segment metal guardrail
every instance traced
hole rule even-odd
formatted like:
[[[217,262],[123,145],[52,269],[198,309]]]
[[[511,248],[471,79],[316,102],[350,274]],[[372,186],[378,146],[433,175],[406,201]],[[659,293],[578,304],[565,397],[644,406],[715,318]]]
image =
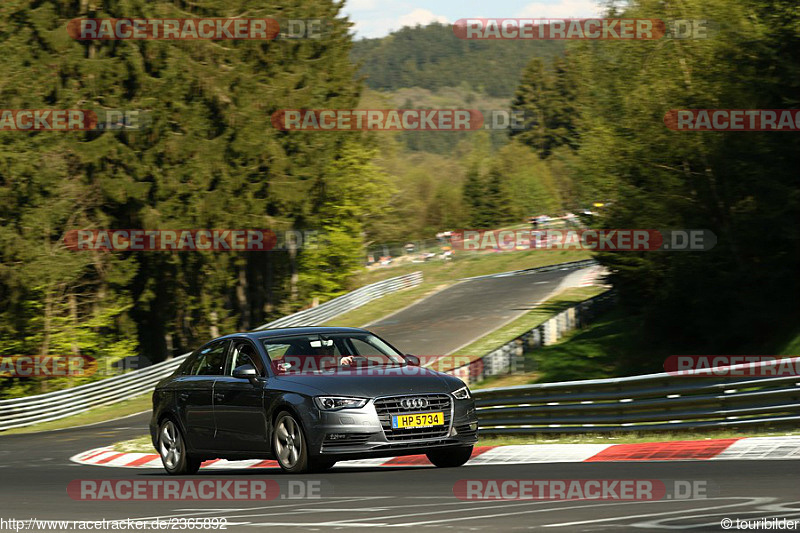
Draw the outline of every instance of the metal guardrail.
[[[125,374],[54,392],[20,398],[0,400],[0,431],[56,420],[84,412],[92,408],[109,405],[144,394],[153,388],[156,383],[173,372],[189,354],[185,354],[169,360]],[[298,325],[317,325],[390,293],[420,284],[423,278],[421,271],[370,284],[313,308],[301,311],[261,326],[257,330]]]
[[[157,382],[171,374],[183,361],[188,354],[132,372],[67,389],[39,395],[12,399],[0,400],[0,431],[56,420],[84,412],[94,407],[112,404],[141,395],[151,389]]]
[[[620,378],[551,383],[480,390],[474,391],[482,434],[523,435],[549,433],[602,433],[632,431],[668,431],[735,428],[783,425],[800,425],[800,375],[751,377],[719,376],[727,370],[745,372],[754,367],[765,367],[769,362],[753,365],[737,365],[730,367],[718,367],[713,374],[707,370],[682,371],[678,374],[662,373]],[[800,358],[791,358],[792,365],[800,365]]]

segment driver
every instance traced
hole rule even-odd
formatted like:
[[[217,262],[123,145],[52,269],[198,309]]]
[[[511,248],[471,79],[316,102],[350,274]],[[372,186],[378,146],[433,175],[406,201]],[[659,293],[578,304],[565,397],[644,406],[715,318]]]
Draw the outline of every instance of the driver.
[[[323,346],[315,349],[316,355],[321,357],[325,359],[336,357],[335,348],[334,346]],[[353,366],[356,364],[354,356],[350,355],[339,358],[339,365],[345,367]]]

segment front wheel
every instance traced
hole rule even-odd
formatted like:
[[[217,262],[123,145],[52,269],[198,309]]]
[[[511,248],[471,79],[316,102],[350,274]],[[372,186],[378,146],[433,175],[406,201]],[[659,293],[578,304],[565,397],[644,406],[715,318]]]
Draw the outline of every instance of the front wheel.
[[[461,447],[447,448],[430,452],[426,454],[427,457],[431,463],[438,467],[446,468],[451,467],[456,467],[464,465],[470,458],[473,450],[473,446],[468,446],[466,447]]]
[[[183,436],[178,426],[171,419],[166,419],[159,425],[158,442],[158,451],[165,469],[170,475],[188,475],[196,473],[200,467],[201,461],[189,456]]]
[[[311,466],[309,460],[307,447],[300,423],[288,412],[284,411],[279,414],[276,420],[273,436],[273,449],[278,463],[282,470],[289,473],[304,473],[309,471]]]

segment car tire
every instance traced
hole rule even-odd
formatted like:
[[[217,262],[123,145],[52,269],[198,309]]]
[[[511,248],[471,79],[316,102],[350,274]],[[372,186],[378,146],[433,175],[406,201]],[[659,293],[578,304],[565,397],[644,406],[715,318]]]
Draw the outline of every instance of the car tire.
[[[312,464],[308,455],[308,448],[304,433],[301,425],[294,415],[286,411],[282,411],[276,418],[273,434],[273,451],[278,464],[284,472],[296,474],[310,472]]]
[[[432,451],[426,454],[429,461],[438,467],[445,468],[463,466],[470,458],[473,450],[473,446],[461,446]]]
[[[189,455],[185,439],[178,425],[172,420],[168,418],[162,421],[159,426],[157,449],[162,461],[164,467],[168,474],[173,475],[189,475],[194,474],[198,471],[202,461]]]

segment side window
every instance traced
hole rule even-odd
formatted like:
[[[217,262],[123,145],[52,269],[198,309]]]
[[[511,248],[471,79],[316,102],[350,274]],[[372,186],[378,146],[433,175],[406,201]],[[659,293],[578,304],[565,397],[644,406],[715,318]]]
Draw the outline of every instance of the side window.
[[[226,349],[229,343],[225,340],[208,346],[200,351],[197,366],[192,368],[194,375],[223,375],[224,364],[225,364]]]
[[[229,360],[229,364],[225,374],[231,376],[234,368],[246,364],[252,365],[259,373],[262,377],[264,374],[264,366],[260,357],[253,346],[246,342],[237,342],[234,346]]]

